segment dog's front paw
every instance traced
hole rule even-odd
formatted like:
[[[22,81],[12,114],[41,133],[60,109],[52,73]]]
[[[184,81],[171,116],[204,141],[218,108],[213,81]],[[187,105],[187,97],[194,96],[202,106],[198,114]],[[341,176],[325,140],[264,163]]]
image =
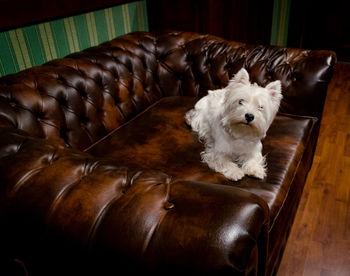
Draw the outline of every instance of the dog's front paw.
[[[225,177],[231,180],[236,181],[237,181],[243,178],[245,174],[243,170],[237,166],[235,165],[234,165],[229,168],[225,170],[222,172]]]
[[[259,179],[264,179],[266,176],[266,170],[263,165],[256,163],[258,162],[248,162],[244,164],[243,164],[242,168],[245,174],[251,176],[255,177]]]

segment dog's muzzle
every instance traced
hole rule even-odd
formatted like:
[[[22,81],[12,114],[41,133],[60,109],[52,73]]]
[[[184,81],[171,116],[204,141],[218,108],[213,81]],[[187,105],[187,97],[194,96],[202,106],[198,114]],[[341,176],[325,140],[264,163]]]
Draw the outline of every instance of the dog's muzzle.
[[[249,113],[246,113],[245,115],[246,123],[248,124],[254,120],[254,115]]]

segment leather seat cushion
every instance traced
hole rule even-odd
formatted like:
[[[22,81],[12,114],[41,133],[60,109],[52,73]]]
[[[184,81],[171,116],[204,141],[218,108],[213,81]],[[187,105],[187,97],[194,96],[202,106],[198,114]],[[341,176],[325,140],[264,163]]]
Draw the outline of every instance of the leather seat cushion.
[[[151,106],[139,115],[85,150],[94,156],[108,158],[117,165],[123,165],[140,169],[144,168],[161,170],[173,177],[210,183],[217,183],[239,187],[256,194],[263,198],[270,208],[270,223],[271,229],[283,206],[289,208],[287,197],[290,191],[297,194],[291,195],[294,197],[301,193],[303,187],[293,187],[293,185],[303,185],[309,167],[311,163],[311,158],[304,158],[313,155],[305,152],[312,151],[313,146],[308,144],[315,142],[311,138],[317,118],[305,117],[278,113],[266,136],[263,142],[263,154],[266,154],[268,171],[267,176],[263,181],[247,176],[236,182],[226,179],[222,174],[214,172],[204,163],[200,159],[200,153],[204,148],[196,135],[185,122],[184,117],[185,113],[193,107],[198,98],[190,97],[165,97]],[[303,175],[297,175],[300,169]]]

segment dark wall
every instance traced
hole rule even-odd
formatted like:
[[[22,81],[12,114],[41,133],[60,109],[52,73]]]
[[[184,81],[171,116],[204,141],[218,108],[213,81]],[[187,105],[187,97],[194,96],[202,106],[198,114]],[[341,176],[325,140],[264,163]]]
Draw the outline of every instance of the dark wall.
[[[168,29],[179,30],[194,31],[204,33],[208,33],[226,38],[232,40],[249,43],[269,44],[270,39],[273,5],[273,0],[193,0],[147,0],[148,17],[150,30]]]
[[[273,9],[274,0],[151,0],[147,0],[148,17],[150,30],[167,29],[195,31],[217,35],[229,39],[247,43],[270,44]],[[338,61],[345,62],[350,62],[350,0],[319,1],[311,0],[290,0],[290,8],[287,46],[309,49],[330,49],[337,53]]]
[[[317,1],[293,0],[291,3],[290,22],[289,27],[288,46],[292,46],[309,49],[331,49],[337,53],[338,61],[345,62],[350,62],[350,0]]]

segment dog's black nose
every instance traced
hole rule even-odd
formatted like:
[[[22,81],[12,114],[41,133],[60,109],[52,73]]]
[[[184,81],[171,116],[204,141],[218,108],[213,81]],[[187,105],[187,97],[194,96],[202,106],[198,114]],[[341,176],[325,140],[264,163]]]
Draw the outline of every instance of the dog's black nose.
[[[245,118],[247,122],[248,123],[252,122],[254,119],[254,115],[249,113],[246,113],[245,116]]]

